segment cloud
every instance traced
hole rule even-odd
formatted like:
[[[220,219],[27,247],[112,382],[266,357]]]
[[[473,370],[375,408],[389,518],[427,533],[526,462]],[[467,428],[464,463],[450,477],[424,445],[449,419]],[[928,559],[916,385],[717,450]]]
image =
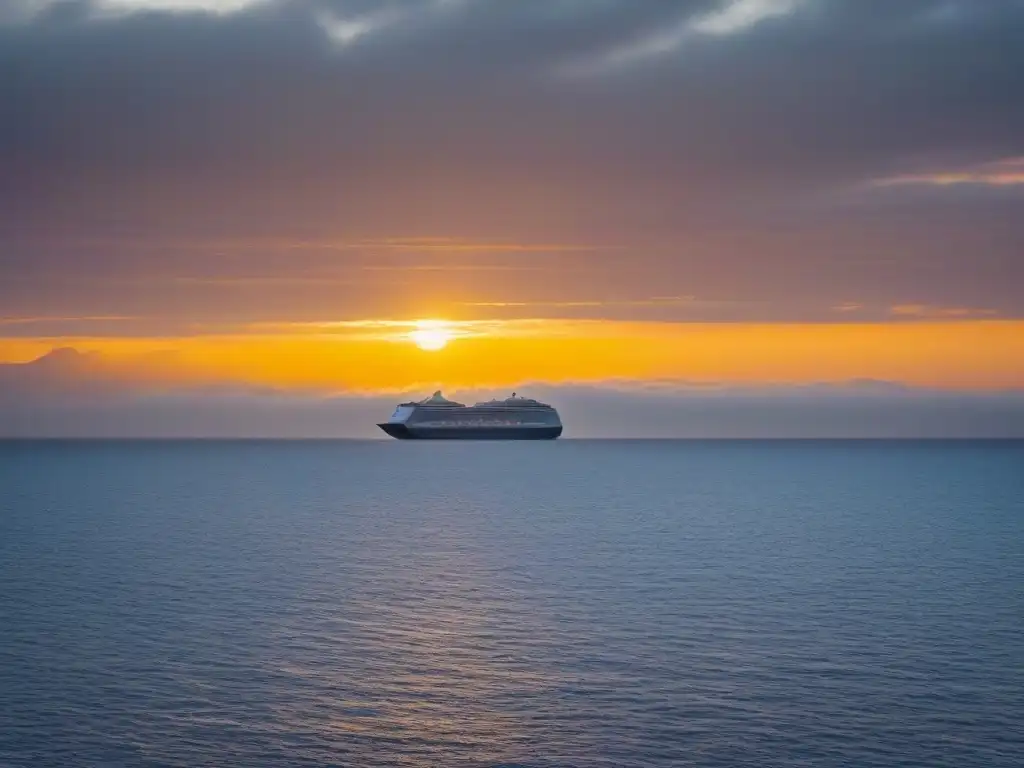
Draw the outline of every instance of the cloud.
[[[994,310],[965,307],[945,307],[915,304],[904,304],[891,307],[889,312],[894,316],[927,319],[972,318],[981,318],[997,316],[998,312]]]
[[[856,313],[861,311],[865,308],[863,304],[856,302],[843,302],[831,308],[833,312],[844,313]]]
[[[609,382],[597,385],[521,385],[517,390],[555,405],[561,413],[568,437],[1024,437],[1024,396],[1020,392],[983,394],[927,391],[887,382],[863,381],[763,387],[677,382]],[[25,365],[0,365],[0,437],[272,437],[291,438],[382,437],[374,424],[391,412],[395,403],[423,393],[416,391],[371,395],[331,395],[234,386],[188,386],[171,388],[115,382],[108,377],[98,357],[61,349],[41,359]],[[450,394],[470,403],[508,393],[495,390],[464,390]]]
[[[343,47],[352,45],[362,38],[401,20],[404,14],[394,8],[386,7],[380,10],[355,17],[340,17],[329,11],[320,11],[316,16],[317,23],[321,26],[327,36],[336,46]]]
[[[204,176],[244,159],[264,174],[280,161],[289,177],[317,161],[359,185],[370,168],[422,172],[452,165],[461,172],[472,158],[506,177],[515,165],[543,176],[582,168],[574,161],[606,156],[605,172],[637,174],[659,166],[666,172],[687,169],[689,185],[697,171],[746,175],[787,170],[798,177],[833,161],[870,159],[885,164],[906,150],[982,148],[1011,141],[1021,113],[1007,98],[1018,84],[1007,79],[1017,59],[991,45],[1024,21],[1014,3],[988,3],[989,11],[965,11],[966,21],[937,28],[911,22],[937,3],[869,4],[823,0],[815,13],[797,23],[784,16],[763,29],[754,25],[738,38],[709,42],[646,73],[647,87],[637,90],[615,80],[597,90],[543,84],[547,67],[641,33],[656,34],[679,21],[726,29],[792,3],[621,2],[602,3],[536,3],[477,2],[439,15],[426,3],[276,3],[223,17],[133,17],[101,24],[42,22],[7,32],[4,42],[5,61],[20,65],[14,105],[45,95],[35,88],[110,83],[87,101],[68,89],[66,100],[42,100],[18,115],[3,136],[36,154],[60,147],[69,169],[98,166],[104,158],[132,160],[131,168],[180,159],[191,173],[213,159]],[[343,61],[334,56],[316,19],[325,12],[358,19],[374,7],[408,16],[400,36],[383,36]],[[49,116],[83,117],[75,142],[57,134],[21,135],[29,117],[49,123]],[[956,65],[957,79],[919,82],[914,62],[930,52],[935,67]],[[871,106],[877,129],[868,137],[848,124],[850,114]],[[190,115],[176,110],[190,105],[199,112],[166,127],[156,116]],[[959,116],[955,137],[937,118]],[[163,93],[147,93],[148,85],[166,74]],[[53,35],[63,35],[74,46],[53,49]],[[108,53],[104,71],[92,55],[101,48]],[[703,169],[698,161],[707,150],[715,164]],[[776,166],[764,149],[782,149]],[[189,79],[200,71],[208,75],[202,85]],[[643,143],[657,129],[661,142]],[[971,104],[957,103],[969,87]],[[934,117],[930,131],[917,130]]]
[[[923,185],[941,187],[951,187],[961,185],[975,185],[999,187],[1012,187],[1024,185],[1024,157],[1013,157],[994,161],[981,163],[955,169],[939,170],[923,173],[898,175],[875,182],[879,186]]]
[[[266,4],[274,0],[91,0],[91,2],[77,4],[82,8],[93,12],[90,16],[94,19],[102,19],[111,15],[124,15],[138,13],[199,13],[217,15],[231,14],[261,4]],[[10,18],[24,21],[62,6],[74,6],[66,0],[7,0]]]
[[[111,323],[132,321],[138,318],[130,316],[102,316],[95,316],[65,317],[55,316],[27,317],[0,317],[0,326],[25,325],[45,325],[53,323]]]
[[[732,0],[723,6],[695,20],[689,25],[694,32],[709,35],[732,35],[749,29],[764,21],[789,14],[807,1],[805,0]]]
[[[570,76],[599,76],[620,67],[649,58],[669,55],[691,40],[706,36],[714,37],[736,35],[750,30],[765,21],[790,14],[807,0],[725,0],[717,4],[710,4],[710,9],[700,13],[701,5],[697,3],[683,3],[686,11],[681,19],[648,32],[641,38],[613,48],[597,56],[573,62],[559,68],[559,73]]]
[[[499,301],[483,302],[463,302],[463,306],[490,308],[522,308],[536,311],[569,309],[642,308],[688,307],[694,305],[697,300],[693,297],[652,297],[644,299],[622,300],[591,300],[536,302],[503,302]]]
[[[201,3],[209,12],[188,12],[182,4],[106,4],[4,2],[0,41],[0,307],[17,316],[160,315],[186,322],[385,316],[460,308],[465,302],[601,302],[604,309],[653,295],[693,295],[754,317],[821,317],[850,296],[866,306],[889,308],[910,295],[931,306],[992,308],[1004,316],[1021,316],[1024,232],[1014,158],[1024,157],[1023,5],[1009,0],[722,2],[715,0],[546,0],[457,2],[338,0]],[[559,69],[646,45],[656,51],[588,78],[557,79]]]

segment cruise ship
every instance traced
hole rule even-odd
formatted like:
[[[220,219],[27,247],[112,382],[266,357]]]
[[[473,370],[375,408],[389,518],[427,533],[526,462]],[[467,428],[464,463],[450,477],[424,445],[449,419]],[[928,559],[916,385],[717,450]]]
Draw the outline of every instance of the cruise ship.
[[[563,428],[556,408],[529,398],[517,397],[515,393],[510,398],[479,403],[469,406],[446,399],[439,390],[432,396],[420,401],[399,404],[388,421],[377,425],[387,434],[398,439],[464,439],[487,440],[538,440],[559,438]]]

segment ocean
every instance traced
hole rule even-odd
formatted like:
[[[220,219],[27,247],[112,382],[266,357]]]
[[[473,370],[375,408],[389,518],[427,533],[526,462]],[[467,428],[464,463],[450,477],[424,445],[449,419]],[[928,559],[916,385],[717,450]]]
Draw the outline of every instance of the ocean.
[[[0,767],[99,766],[523,766],[942,766],[1000,768],[1024,763],[1024,442],[722,441],[566,441],[490,443],[369,441],[69,441],[0,443]]]

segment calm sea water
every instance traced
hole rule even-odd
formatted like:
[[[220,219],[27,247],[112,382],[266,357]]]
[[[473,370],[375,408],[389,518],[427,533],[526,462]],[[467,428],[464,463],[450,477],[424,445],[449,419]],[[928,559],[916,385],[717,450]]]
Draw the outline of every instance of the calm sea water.
[[[1020,767],[1024,756],[1024,443],[561,441],[550,443],[254,442],[0,442],[0,766],[949,766]]]

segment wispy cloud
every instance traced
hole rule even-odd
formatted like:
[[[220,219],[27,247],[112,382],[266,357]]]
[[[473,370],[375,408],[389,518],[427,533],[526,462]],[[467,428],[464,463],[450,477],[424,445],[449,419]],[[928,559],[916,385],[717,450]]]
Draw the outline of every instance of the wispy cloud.
[[[691,40],[703,37],[725,37],[740,34],[768,20],[789,15],[808,0],[721,0],[718,6],[706,13],[695,16],[687,14],[674,23],[665,26],[639,38],[616,46],[596,56],[571,62],[558,70],[558,74],[571,77],[598,74],[647,59],[660,57],[674,52]]]
[[[562,267],[546,265],[487,264],[456,264],[435,263],[427,264],[366,265],[359,268],[362,272],[405,272],[409,271],[418,272],[527,272],[538,271],[542,272],[565,271]]]
[[[125,322],[137,320],[137,316],[107,315],[88,315],[84,316],[54,316],[0,317],[0,326],[33,325],[40,325],[58,323],[92,323]]]
[[[959,185],[978,185],[1000,187],[1024,185],[1024,157],[1014,157],[960,168],[938,170],[920,173],[898,175],[878,180],[874,184],[881,187],[911,185],[920,185],[944,187]]]
[[[380,341],[409,341],[409,333],[426,327],[442,327],[452,340],[477,337],[504,338],[535,335],[558,335],[558,322],[547,319],[534,318],[503,320],[464,320],[454,321],[425,318],[412,319],[373,319],[330,321],[270,322],[255,322],[236,327],[236,330],[256,334],[301,334],[342,336],[349,340]],[[582,326],[587,321],[575,321],[574,326]]]
[[[998,312],[992,309],[963,307],[947,307],[917,304],[894,305],[890,310],[890,314],[896,317],[907,317],[927,319],[981,318],[998,316]]]
[[[321,11],[316,14],[316,21],[327,36],[337,47],[342,48],[355,44],[359,39],[367,36],[399,21],[404,17],[404,13],[395,8],[385,8],[377,11],[356,16],[346,17],[330,11]]]
[[[395,5],[383,5],[372,11],[353,15],[345,15],[337,11],[317,9],[313,15],[317,23],[333,43],[341,49],[352,45],[363,38],[414,18],[437,13],[449,12],[465,4],[470,0],[425,0],[421,2],[407,2]],[[243,0],[230,0],[234,2],[243,2]]]
[[[552,242],[541,243],[473,240],[454,238],[384,238],[358,241],[348,247],[403,251],[458,252],[526,253],[588,252],[611,249],[607,246],[583,245]]]
[[[494,301],[462,302],[460,306],[503,308],[542,308],[546,309],[620,307],[673,307],[690,305],[697,301],[693,296],[683,296],[681,297],[652,297],[647,299],[629,300],[591,300],[569,301]]]
[[[221,15],[233,14],[251,7],[270,4],[275,0],[90,0],[85,4],[95,17],[119,16],[143,12],[182,13]],[[64,0],[10,0],[4,0],[5,3],[11,3],[19,16],[27,18],[61,4]],[[0,21],[4,12],[0,11]]]
[[[719,36],[736,34],[773,18],[788,15],[805,2],[805,0],[732,0],[716,10],[694,20],[689,26],[690,31],[701,34]]]
[[[350,238],[326,236],[322,237],[247,237],[169,238],[158,236],[136,237],[128,236],[110,237],[51,235],[32,236],[32,242],[54,247],[125,248],[136,250],[186,251],[240,253],[251,251],[359,251],[366,252],[495,253],[533,253],[540,254],[605,252],[620,250],[617,246],[579,243],[515,241],[453,237],[380,237]]]
[[[156,279],[162,282],[181,285],[214,286],[230,288],[271,287],[305,286],[309,285],[318,286],[328,285],[337,287],[358,285],[362,283],[351,278],[328,275],[278,275],[256,276],[249,275],[227,276],[192,276],[184,275]]]
[[[832,307],[832,312],[845,313],[852,313],[861,311],[865,308],[862,303],[854,302],[844,302]]]

